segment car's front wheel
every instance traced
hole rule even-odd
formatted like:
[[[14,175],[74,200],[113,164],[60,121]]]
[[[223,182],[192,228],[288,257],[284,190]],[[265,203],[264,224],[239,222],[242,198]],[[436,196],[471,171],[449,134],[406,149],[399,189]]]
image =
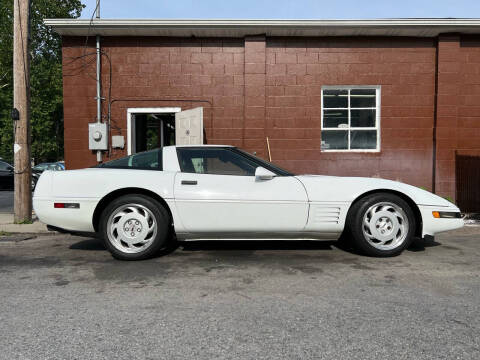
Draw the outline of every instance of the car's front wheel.
[[[167,242],[170,229],[170,220],[169,215],[165,208],[155,200],[143,195],[137,194],[123,196],[113,201],[106,207],[102,213],[100,221],[100,231],[104,239],[107,248],[115,258],[122,260],[141,260],[153,257]]]
[[[353,245],[363,253],[367,255],[384,257],[397,255],[410,245],[413,240],[415,229],[415,218],[413,212],[408,203],[398,196],[388,193],[378,193],[366,197],[353,204],[347,219],[347,231],[353,241]]]

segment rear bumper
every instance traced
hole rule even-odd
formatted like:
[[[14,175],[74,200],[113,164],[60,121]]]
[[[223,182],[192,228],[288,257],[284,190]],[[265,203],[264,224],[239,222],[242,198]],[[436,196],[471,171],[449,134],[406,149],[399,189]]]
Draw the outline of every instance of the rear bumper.
[[[433,236],[434,235],[441,232],[458,229],[464,227],[464,222],[463,218],[435,218],[432,213],[433,211],[443,212],[460,213],[460,210],[456,207],[452,206],[448,207],[430,206],[424,205],[419,205],[419,209],[422,217],[423,226],[422,231],[422,236],[429,235]]]
[[[94,211],[98,203],[98,199],[86,199],[62,198],[56,199],[37,197],[33,197],[33,207],[36,214],[40,221],[52,227],[64,230],[66,232],[94,232],[94,229],[92,221]],[[71,203],[79,203],[80,207],[78,209],[66,208],[54,208],[54,202]]]

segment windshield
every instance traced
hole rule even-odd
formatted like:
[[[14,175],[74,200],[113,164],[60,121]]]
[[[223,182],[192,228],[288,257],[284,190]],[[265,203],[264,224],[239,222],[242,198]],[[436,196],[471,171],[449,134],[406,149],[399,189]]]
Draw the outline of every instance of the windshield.
[[[232,151],[236,152],[248,158],[249,158],[258,163],[263,167],[275,173],[280,176],[294,176],[294,174],[284,169],[283,169],[272,163],[264,160],[243,150],[236,148],[232,148]]]

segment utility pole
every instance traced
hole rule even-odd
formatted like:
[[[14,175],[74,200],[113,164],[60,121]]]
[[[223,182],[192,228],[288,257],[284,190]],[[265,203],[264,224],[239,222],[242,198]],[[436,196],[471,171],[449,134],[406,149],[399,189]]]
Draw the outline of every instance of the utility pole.
[[[97,120],[96,118],[97,123],[101,123],[102,118],[101,103],[102,100],[101,95],[101,62],[100,35],[96,35],[96,80],[97,94],[96,98],[97,104]],[[97,0],[95,14],[96,12],[96,19],[100,19],[100,0]],[[97,149],[97,162],[102,162],[102,151]]]
[[[14,165],[15,169],[14,184],[14,220],[16,223],[23,222],[28,222],[32,220],[32,200],[31,177],[30,148],[30,69],[29,48],[30,0],[14,0],[14,40],[13,53],[14,87],[14,108],[18,110],[19,117],[14,123],[14,132],[15,136],[14,145]]]

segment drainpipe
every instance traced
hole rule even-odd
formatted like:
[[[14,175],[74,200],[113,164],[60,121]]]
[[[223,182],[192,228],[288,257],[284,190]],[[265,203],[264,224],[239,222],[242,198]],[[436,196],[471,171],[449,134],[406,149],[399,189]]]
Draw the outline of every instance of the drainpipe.
[[[97,106],[97,123],[101,123],[101,115],[102,117],[101,110],[101,65],[100,42],[100,35],[96,35],[96,76],[97,92],[96,96]],[[100,0],[97,0],[96,9],[96,19],[100,19]],[[102,151],[97,149],[97,162],[102,162]]]

